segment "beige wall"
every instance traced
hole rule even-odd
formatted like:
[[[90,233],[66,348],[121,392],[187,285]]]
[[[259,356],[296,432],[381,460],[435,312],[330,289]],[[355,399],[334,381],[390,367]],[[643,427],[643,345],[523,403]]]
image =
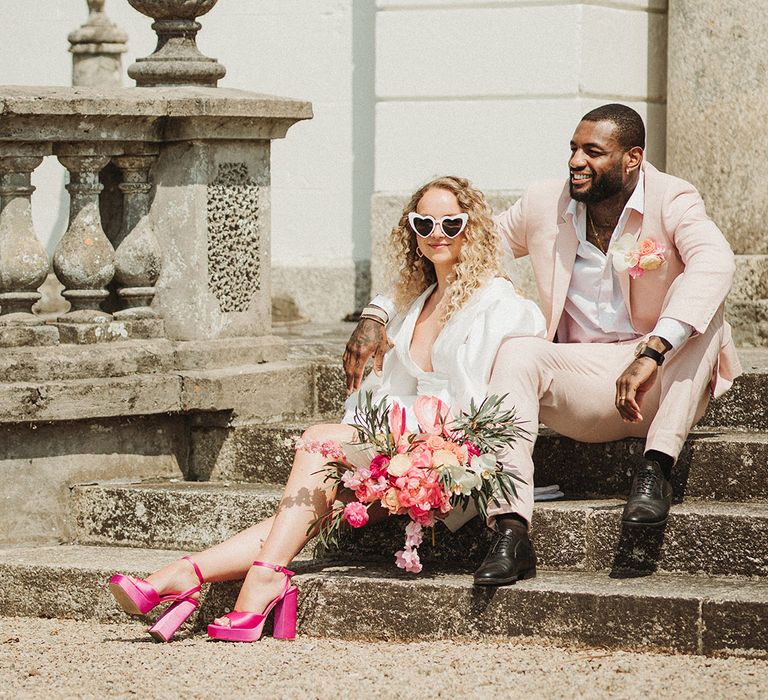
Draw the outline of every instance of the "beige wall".
[[[575,2],[571,0],[515,0],[488,2],[378,0],[377,28],[376,191],[409,190],[436,173],[453,172],[468,176],[481,188],[508,190],[521,188],[534,179],[564,175],[568,141],[579,116],[596,105],[617,100],[637,108],[649,124],[649,157],[663,168],[665,142],[666,2],[643,0]]]

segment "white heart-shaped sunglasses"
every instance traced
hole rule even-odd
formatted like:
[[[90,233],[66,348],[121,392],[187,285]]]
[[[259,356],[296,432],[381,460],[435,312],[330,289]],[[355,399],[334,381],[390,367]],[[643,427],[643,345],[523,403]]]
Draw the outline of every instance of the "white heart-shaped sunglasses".
[[[468,213],[463,213],[443,216],[438,220],[428,215],[421,215],[411,211],[408,215],[408,219],[411,229],[419,236],[425,238],[429,237],[434,231],[436,226],[439,225],[444,235],[449,238],[454,238],[461,234],[465,228],[468,222]]]

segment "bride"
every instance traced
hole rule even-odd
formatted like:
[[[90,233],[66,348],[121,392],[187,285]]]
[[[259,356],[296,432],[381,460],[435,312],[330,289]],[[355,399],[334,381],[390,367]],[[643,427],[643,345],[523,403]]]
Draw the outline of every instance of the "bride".
[[[395,300],[402,312],[387,326],[394,351],[387,353],[381,374],[370,373],[359,391],[373,391],[375,400],[387,395],[407,408],[409,428],[416,425],[410,408],[418,395],[436,395],[455,411],[468,408],[470,400],[483,400],[495,356],[504,337],[545,334],[544,319],[536,304],[517,295],[512,284],[503,277],[499,263],[498,241],[488,205],[482,193],[461,177],[441,177],[415,191],[391,235],[392,268],[395,278]],[[209,637],[233,641],[256,641],[269,614],[274,610],[274,638],[295,637],[297,589],[291,582],[292,571],[286,568],[315,533],[309,531],[316,519],[327,510],[337,496],[321,472],[325,457],[299,449],[275,515],[204,551],[172,562],[144,579],[115,574],[108,584],[119,605],[130,614],[145,614],[164,601],[172,604],[148,631],[156,639],[167,642],[197,606],[200,587],[205,582],[245,579],[233,610],[208,626]],[[358,393],[349,396],[343,424],[314,425],[302,435],[305,441],[352,442],[357,434],[352,424]],[[371,508],[371,520],[387,516]]]

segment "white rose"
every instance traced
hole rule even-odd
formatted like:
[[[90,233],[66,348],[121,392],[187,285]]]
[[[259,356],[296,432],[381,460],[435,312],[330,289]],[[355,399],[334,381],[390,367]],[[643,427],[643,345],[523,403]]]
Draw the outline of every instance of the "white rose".
[[[387,468],[389,474],[395,477],[403,476],[411,467],[411,457],[406,453],[402,453],[394,456],[390,461]]]

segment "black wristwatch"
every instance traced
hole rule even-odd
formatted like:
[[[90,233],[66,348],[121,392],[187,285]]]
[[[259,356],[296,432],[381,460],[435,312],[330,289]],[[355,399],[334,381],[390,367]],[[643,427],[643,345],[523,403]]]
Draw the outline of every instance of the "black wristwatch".
[[[646,341],[642,341],[637,346],[634,353],[634,357],[638,359],[641,357],[648,357],[656,362],[657,366],[661,366],[664,360],[664,354],[648,346]]]

